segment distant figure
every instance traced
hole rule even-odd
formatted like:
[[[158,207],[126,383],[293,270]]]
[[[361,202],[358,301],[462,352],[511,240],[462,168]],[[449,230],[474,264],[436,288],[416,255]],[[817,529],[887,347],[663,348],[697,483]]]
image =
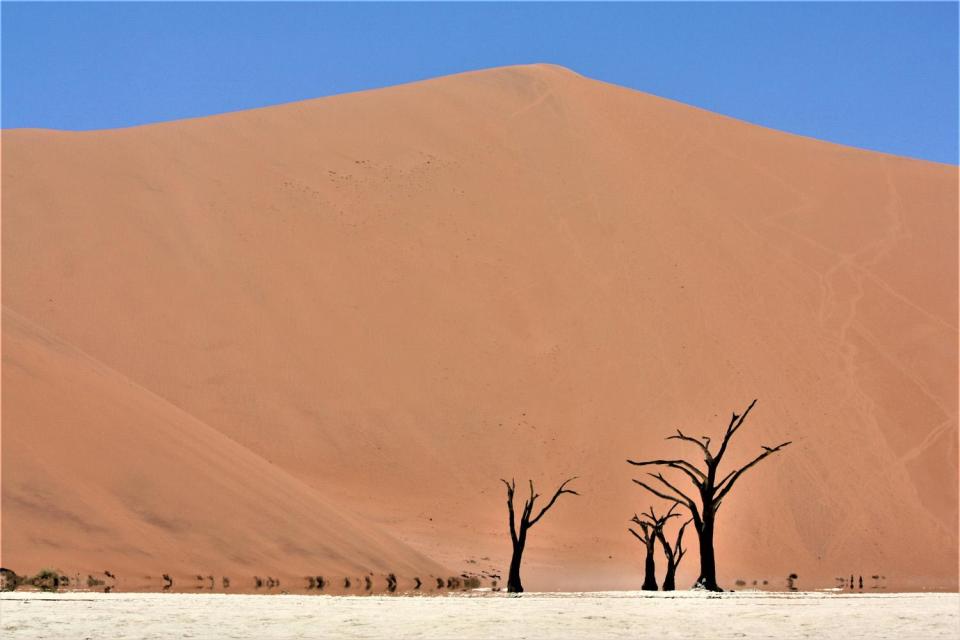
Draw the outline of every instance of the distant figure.
[[[796,581],[798,580],[798,576],[796,573],[792,573],[787,577],[787,582],[789,591],[797,591],[798,589],[796,585]]]
[[[863,578],[861,574],[859,577],[859,589],[862,590],[863,588]]]

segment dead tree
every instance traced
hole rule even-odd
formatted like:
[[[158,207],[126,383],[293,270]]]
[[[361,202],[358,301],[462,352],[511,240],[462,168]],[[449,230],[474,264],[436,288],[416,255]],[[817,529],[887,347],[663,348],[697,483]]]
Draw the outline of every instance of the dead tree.
[[[695,586],[713,591],[723,591],[717,584],[714,545],[715,517],[720,504],[744,473],[765,458],[789,445],[789,441],[773,447],[762,446],[763,452],[744,466],[730,472],[718,479],[718,469],[732,437],[739,429],[755,404],[755,399],[741,415],[733,414],[719,447],[715,452],[710,450],[711,438],[704,436],[698,439],[687,435],[680,431],[666,439],[676,439],[693,444],[701,450],[705,465],[703,469],[684,459],[635,461],[627,460],[631,464],[637,466],[657,466],[682,472],[694,486],[695,492],[684,492],[664,476],[661,471],[647,474],[662,486],[653,487],[646,481],[632,480],[654,495],[688,508],[699,539],[700,563],[700,573]]]
[[[642,534],[632,528],[628,528],[629,532],[635,536],[645,547],[645,551],[644,580],[640,590],[649,591],[658,591],[658,585],[656,579],[656,573],[655,558],[654,554],[657,537],[656,527],[655,523],[640,518],[635,514],[631,520],[640,527]]]
[[[686,552],[682,545],[683,535],[686,527],[693,519],[689,519],[680,526],[673,546],[668,542],[663,531],[664,527],[661,525],[657,531],[657,535],[665,554],[667,562],[667,568],[664,580],[662,586],[662,591],[671,591],[675,590],[675,579],[676,571],[682,559]],[[677,506],[676,502],[671,508],[667,516],[668,518]]]
[[[681,526],[673,547],[666,539],[663,529],[670,518],[679,517],[679,513],[674,513],[678,504],[673,504],[666,514],[658,516],[651,505],[649,512],[642,513],[643,519],[635,515],[630,521],[639,525],[644,535],[639,534],[633,529],[628,530],[646,546],[645,576],[641,590],[655,591],[658,589],[655,574],[655,561],[654,556],[655,544],[658,540],[662,545],[667,562],[667,570],[662,588],[665,592],[675,590],[675,577],[676,569],[685,551],[682,547],[682,538],[685,527],[689,524],[689,520]]]
[[[530,487],[530,497],[525,501],[518,528],[516,521],[514,505],[515,482],[513,478],[509,483],[505,480],[501,479],[507,489],[507,504],[509,512],[509,522],[512,545],[512,556],[508,576],[507,591],[513,593],[522,593],[523,589],[520,577],[520,567],[528,530],[541,519],[546,512],[554,505],[560,495],[565,494],[579,495],[576,491],[566,488],[567,484],[576,478],[572,477],[562,483],[548,503],[533,518],[532,514],[536,499],[541,496],[535,492],[532,479],[529,483]]]

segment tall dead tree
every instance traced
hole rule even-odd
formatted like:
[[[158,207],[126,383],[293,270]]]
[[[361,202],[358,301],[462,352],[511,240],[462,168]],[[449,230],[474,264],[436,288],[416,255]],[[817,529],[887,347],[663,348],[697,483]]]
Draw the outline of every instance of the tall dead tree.
[[[572,477],[562,483],[548,503],[534,517],[532,515],[536,499],[541,496],[535,492],[532,479],[529,483],[530,489],[530,497],[525,501],[523,509],[520,515],[519,528],[517,526],[514,504],[515,480],[512,479],[509,483],[505,480],[501,479],[507,489],[507,503],[509,514],[509,522],[512,545],[512,554],[508,577],[507,591],[513,593],[522,593],[523,589],[520,577],[520,567],[528,530],[541,519],[546,512],[554,505],[561,494],[581,495],[575,491],[565,488],[567,484],[576,478]]]
[[[632,480],[654,495],[689,509],[699,540],[700,562],[700,573],[695,586],[713,591],[722,591],[716,581],[716,564],[714,548],[715,517],[720,504],[743,474],[762,460],[789,445],[789,441],[773,447],[762,446],[763,452],[747,464],[719,478],[718,469],[732,437],[739,429],[755,404],[755,399],[740,416],[734,412],[717,451],[710,451],[711,437],[693,438],[678,430],[676,434],[667,438],[691,443],[701,451],[705,464],[703,468],[683,459],[635,461],[631,460],[626,461],[634,466],[657,466],[682,472],[694,486],[695,492],[684,492],[664,476],[661,471],[646,474],[659,483],[655,488],[646,481]]]

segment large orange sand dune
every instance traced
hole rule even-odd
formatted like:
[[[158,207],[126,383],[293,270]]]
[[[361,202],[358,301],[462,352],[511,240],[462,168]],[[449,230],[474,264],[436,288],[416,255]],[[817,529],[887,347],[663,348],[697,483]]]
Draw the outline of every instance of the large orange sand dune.
[[[795,571],[801,588],[833,586],[835,575],[885,575],[887,588],[957,588],[958,541],[957,352],[957,168],[862,151],[768,130],[542,64],[481,71],[385,89],[186,121],[98,132],[3,131],[3,395],[3,565],[32,571],[45,564],[131,567],[140,555],[204,571],[299,572],[305,557],[318,572],[506,569],[509,546],[500,476],[535,479],[543,489],[573,474],[582,497],[566,497],[531,533],[525,574],[528,590],[638,587],[642,553],[626,529],[628,517],[649,504],[624,459],[686,452],[663,437],[679,426],[697,434],[720,434],[731,412],[760,399],[731,454],[745,462],[764,444],[791,438],[796,443],[746,476],[721,512],[717,543],[721,584],[766,579],[778,588]],[[247,522],[260,510],[271,513],[271,527],[225,526],[231,517]],[[682,584],[696,576],[693,551],[681,571]]]
[[[158,587],[164,572],[191,586],[209,586],[188,579],[215,574],[217,587],[224,575],[251,579],[251,572],[304,585],[301,576],[352,577],[356,583],[361,575],[384,574],[398,571],[404,576],[448,575],[442,567],[370,526],[338,513],[313,489],[218,432],[5,308],[3,314],[4,338],[4,392],[10,400],[4,408],[5,474],[3,480],[4,550],[13,568],[66,567],[69,574],[96,575],[108,585],[102,570],[124,577],[120,585],[139,582]]]

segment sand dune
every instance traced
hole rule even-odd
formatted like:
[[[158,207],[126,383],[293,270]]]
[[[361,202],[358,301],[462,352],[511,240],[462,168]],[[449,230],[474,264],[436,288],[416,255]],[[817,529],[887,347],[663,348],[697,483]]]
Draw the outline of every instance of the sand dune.
[[[401,571],[404,575],[449,575],[442,567],[367,524],[342,515],[314,491],[281,469],[4,307],[4,392],[11,401],[4,406],[4,555],[13,567],[66,567],[71,573],[92,574],[110,586],[105,570],[131,584],[151,575],[155,589],[163,583],[158,577],[167,572],[175,586],[197,586],[191,577],[214,574],[218,588],[224,575],[233,577],[233,588],[250,588],[253,575],[266,569],[279,569],[270,576],[300,587],[303,575],[352,576]]]
[[[628,517],[649,504],[623,459],[685,452],[662,438],[679,426],[698,434],[720,433],[731,411],[761,398],[733,453],[744,461],[762,444],[791,438],[796,444],[746,477],[724,506],[716,539],[721,583],[767,579],[776,587],[795,571],[803,588],[832,586],[834,576],[884,574],[890,588],[957,588],[957,168],[863,151],[775,132],[542,64],[469,73],[403,86],[193,120],[98,132],[3,131],[3,303],[11,311],[3,325],[3,564],[10,566],[184,557],[187,539],[219,564],[231,554],[286,570],[301,560],[282,543],[297,540],[317,564],[504,569],[510,554],[500,477],[532,478],[544,487],[575,474],[583,496],[564,500],[531,532],[525,576],[528,589],[637,588],[642,553],[626,529]],[[229,517],[251,518],[269,508],[275,526],[255,531],[216,523]],[[197,522],[189,538],[171,538],[150,516]],[[151,513],[139,515],[122,497],[136,476]],[[678,581],[691,583],[697,560],[692,551]],[[154,473],[176,463],[183,474]]]

